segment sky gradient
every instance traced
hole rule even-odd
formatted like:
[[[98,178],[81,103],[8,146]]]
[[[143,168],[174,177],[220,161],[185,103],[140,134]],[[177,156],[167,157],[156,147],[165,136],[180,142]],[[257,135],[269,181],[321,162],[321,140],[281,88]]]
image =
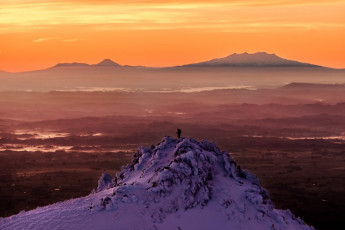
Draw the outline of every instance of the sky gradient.
[[[94,64],[107,57],[123,65],[170,66],[197,62],[219,57],[223,57],[233,53],[266,51],[290,59],[337,68],[345,68],[345,1],[327,0],[310,1],[280,0],[276,1],[266,0],[250,0],[246,1],[232,0],[220,0],[158,1],[134,0],[130,1],[82,0],[63,1],[47,0],[0,0],[0,70],[15,72],[47,68],[59,62],[83,62]]]

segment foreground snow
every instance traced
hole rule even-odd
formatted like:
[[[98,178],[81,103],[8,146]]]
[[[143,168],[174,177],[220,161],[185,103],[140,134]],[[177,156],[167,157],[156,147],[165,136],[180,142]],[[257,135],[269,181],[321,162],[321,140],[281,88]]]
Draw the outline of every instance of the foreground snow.
[[[156,146],[150,148],[140,147],[131,165],[126,166],[113,180],[108,174],[104,173],[101,178],[94,194],[84,197],[54,204],[27,212],[22,212],[12,217],[0,219],[0,229],[117,229],[121,230],[148,229],[178,230],[195,229],[202,230],[215,229],[219,230],[232,229],[242,229],[246,230],[255,229],[275,230],[282,229],[314,229],[288,211],[274,209],[266,191],[262,188],[256,176],[240,168],[236,164],[226,152],[220,152],[216,145],[205,141],[199,142],[191,138],[174,139],[166,137]]]

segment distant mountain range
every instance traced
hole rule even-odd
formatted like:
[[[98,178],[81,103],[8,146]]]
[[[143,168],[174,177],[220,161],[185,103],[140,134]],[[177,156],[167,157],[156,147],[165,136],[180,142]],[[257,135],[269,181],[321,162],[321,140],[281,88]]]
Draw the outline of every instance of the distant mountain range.
[[[345,88],[345,84],[325,84],[307,83],[290,83],[280,88],[283,89],[289,89],[306,90],[304,89],[310,90],[314,89],[315,90],[324,90],[331,89],[335,90],[339,89],[344,90]]]
[[[251,54],[247,53],[237,54],[235,53],[223,58],[218,58],[203,62],[185,65],[182,67],[322,67],[316,65],[290,60],[285,59],[280,57],[275,54],[269,54],[265,52],[259,52]]]
[[[247,53],[237,54],[235,53],[223,58],[218,58],[207,61],[179,66],[170,67],[168,68],[183,67],[319,67],[323,67],[307,63],[304,63],[292,60],[288,60],[280,57],[275,54],[269,54],[265,52],[260,52],[251,54]],[[53,67],[139,67],[137,66],[123,66],[109,59],[105,59],[97,64],[92,65],[85,63],[80,63],[76,62],[72,63],[59,63]]]
[[[121,65],[115,62],[110,59],[104,59],[104,60],[96,64],[91,65],[86,63],[80,63],[76,62],[70,63],[59,63],[53,67],[86,67],[93,66],[98,67],[96,66],[105,67],[121,67]]]

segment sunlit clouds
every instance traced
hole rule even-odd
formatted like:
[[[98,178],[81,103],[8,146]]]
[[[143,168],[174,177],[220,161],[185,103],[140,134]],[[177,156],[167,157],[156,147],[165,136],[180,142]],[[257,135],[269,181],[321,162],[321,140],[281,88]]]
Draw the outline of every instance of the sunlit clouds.
[[[334,2],[324,2],[314,5],[306,4],[302,5],[298,4],[285,5],[275,4],[271,1],[252,1],[208,2],[186,2],[137,4],[122,4],[118,1],[111,1],[107,4],[100,4],[95,1],[73,2],[46,1],[42,2],[38,1],[14,1],[14,4],[8,4],[1,8],[1,16],[0,21],[2,33],[40,30],[58,25],[89,25],[91,29],[103,28],[117,30],[166,29],[187,28],[202,28],[208,30],[218,30],[249,31],[258,27],[262,29],[272,29],[301,28],[312,29],[340,27],[345,28],[344,17],[339,16],[345,9],[345,4]],[[280,4],[288,2],[280,0]],[[264,8],[261,4],[269,5]]]
[[[80,39],[75,38],[69,39],[63,39],[55,37],[56,38],[52,37],[45,37],[43,38],[39,38],[32,40],[34,43],[47,42],[45,41],[55,40],[65,42],[76,42],[80,40]]]

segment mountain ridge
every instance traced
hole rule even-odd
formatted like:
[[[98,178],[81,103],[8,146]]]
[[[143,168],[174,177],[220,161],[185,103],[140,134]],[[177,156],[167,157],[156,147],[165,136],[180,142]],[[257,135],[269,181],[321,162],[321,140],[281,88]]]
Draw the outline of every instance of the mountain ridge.
[[[103,59],[103,60],[96,64],[92,64],[76,62],[68,63],[58,63],[54,66],[51,68],[58,67],[119,67],[123,66],[115,62],[110,59]]]
[[[280,57],[275,54],[271,54],[264,52],[259,52],[250,54],[246,52],[239,54],[235,53],[222,58],[217,58],[202,62],[184,65],[181,67],[318,67],[327,68],[320,66],[316,65],[292,60],[285,59]]]
[[[324,90],[327,89],[343,89],[345,88],[345,84],[330,84],[312,83],[293,82],[280,87],[280,89],[317,89],[319,90],[322,89]]]
[[[158,67],[154,67],[138,65],[133,66],[131,65],[121,65],[115,62],[110,59],[104,59],[98,63],[94,64],[91,64],[79,62],[70,62],[58,63],[53,66],[47,68],[34,70],[25,71],[17,72],[9,72],[0,70],[0,73],[20,73],[41,71],[46,70],[67,67],[76,67],[80,68],[85,67],[111,67],[134,68],[140,68],[163,69],[176,69],[190,67],[207,67],[214,68],[218,67],[241,68],[248,68],[252,67],[261,68],[267,67],[268,68],[286,68],[301,67],[313,69],[337,70],[344,71],[345,68],[334,68],[292,60],[284,59],[273,53],[271,54],[264,52],[249,53],[245,52],[246,53],[234,53],[222,58],[216,58],[206,61],[199,62],[174,66]]]
[[[134,67],[139,67],[161,69],[169,69],[191,67],[241,67],[245,68],[256,67],[277,67],[275,68],[284,67],[298,67],[313,68],[334,69],[332,68],[326,67],[313,64],[305,63],[293,60],[290,60],[282,58],[273,53],[271,54],[264,52],[249,53],[245,52],[246,53],[234,53],[222,58],[216,58],[206,61],[201,62],[182,65],[167,67],[157,67],[139,66],[121,65],[114,61],[110,59],[105,59],[100,62],[96,64],[91,64],[75,62],[69,63],[59,63],[50,68],[63,67],[125,67],[129,68]]]

